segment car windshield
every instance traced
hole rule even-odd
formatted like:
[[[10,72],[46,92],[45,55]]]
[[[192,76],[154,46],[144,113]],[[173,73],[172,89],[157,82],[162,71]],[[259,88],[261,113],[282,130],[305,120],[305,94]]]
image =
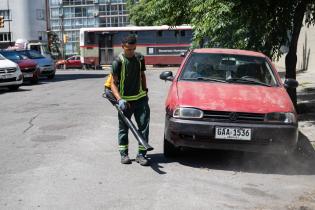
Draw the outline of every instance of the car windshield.
[[[238,83],[254,85],[272,86],[276,86],[277,82],[274,74],[269,64],[265,58],[251,56],[241,55],[206,53],[193,53],[188,59],[184,68],[179,76],[179,80],[200,81],[220,82],[229,83]]]
[[[10,60],[16,61],[26,59],[26,58],[18,54],[17,52],[13,51],[4,51],[0,53],[5,57]]]
[[[22,51],[21,53],[27,56],[28,58],[33,59],[37,59],[44,58],[44,56],[35,51]]]

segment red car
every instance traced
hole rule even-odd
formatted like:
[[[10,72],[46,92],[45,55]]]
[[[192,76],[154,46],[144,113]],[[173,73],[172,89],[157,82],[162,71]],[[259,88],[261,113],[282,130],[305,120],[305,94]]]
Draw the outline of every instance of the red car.
[[[80,56],[72,56],[70,57],[65,60],[61,60],[57,61],[56,66],[56,68],[60,69],[73,68],[82,68],[82,64],[80,60]]]
[[[178,154],[180,147],[246,151],[256,152],[287,153],[293,151],[296,147],[298,136],[298,126],[297,115],[290,98],[287,93],[286,88],[295,88],[299,85],[296,80],[288,79],[283,84],[277,72],[270,59],[261,53],[251,51],[228,49],[196,49],[189,52],[174,77],[171,71],[161,72],[160,79],[172,81],[165,105],[166,113],[164,143],[164,156],[173,156]]]
[[[2,50],[4,51],[0,51],[0,54],[7,58],[8,59],[18,64],[23,75],[24,81],[30,80],[29,81],[34,84],[38,83],[39,78],[40,74],[40,70],[36,62],[30,59],[24,55],[17,51]]]

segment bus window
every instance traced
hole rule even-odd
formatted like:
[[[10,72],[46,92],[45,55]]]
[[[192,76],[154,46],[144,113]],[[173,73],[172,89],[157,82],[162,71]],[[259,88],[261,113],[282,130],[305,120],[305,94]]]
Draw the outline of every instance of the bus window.
[[[174,36],[177,37],[178,37],[179,31],[175,30],[174,32]]]
[[[174,31],[172,30],[166,30],[162,31],[161,29],[162,34],[163,35],[159,37],[159,36],[157,37],[156,42],[158,44],[168,44],[177,43],[177,40],[178,38],[174,36]]]
[[[138,44],[155,44],[156,42],[156,32],[154,31],[139,31],[138,34],[137,40]]]
[[[86,38],[86,43],[89,44],[95,44],[95,33],[93,32],[87,32],[86,35],[87,35]]]
[[[130,31],[129,34],[137,36],[136,35],[139,33],[136,31]]]
[[[163,35],[163,31],[157,31],[157,36],[161,37]]]
[[[41,52],[40,47],[40,45],[30,45],[30,50],[34,50],[40,52]]]
[[[185,36],[186,35],[185,30],[182,30],[181,32],[180,30],[181,36]]]

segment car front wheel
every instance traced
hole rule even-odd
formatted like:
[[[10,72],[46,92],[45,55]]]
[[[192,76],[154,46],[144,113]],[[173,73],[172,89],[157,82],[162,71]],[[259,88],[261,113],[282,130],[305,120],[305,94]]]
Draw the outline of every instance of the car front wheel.
[[[165,136],[164,139],[164,156],[167,157],[173,157],[177,156],[179,152],[179,148],[177,148],[170,142],[165,139]]]
[[[19,89],[19,85],[16,85],[12,86],[8,86],[9,90],[14,91]]]
[[[31,84],[36,84],[40,81],[39,80],[38,76],[36,76],[31,79]]]
[[[54,78],[55,76],[55,74],[52,74],[47,77],[49,80],[50,80]]]

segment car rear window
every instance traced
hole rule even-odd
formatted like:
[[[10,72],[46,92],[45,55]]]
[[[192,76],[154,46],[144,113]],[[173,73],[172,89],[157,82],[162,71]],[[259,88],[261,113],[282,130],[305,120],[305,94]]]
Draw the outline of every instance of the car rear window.
[[[244,83],[254,85],[261,83],[262,85],[273,86],[278,85],[277,81],[271,67],[265,58],[261,57],[250,56],[242,55],[226,54],[204,53],[192,53],[188,59],[179,77],[179,80],[210,81],[215,81],[215,80],[232,83]]]

